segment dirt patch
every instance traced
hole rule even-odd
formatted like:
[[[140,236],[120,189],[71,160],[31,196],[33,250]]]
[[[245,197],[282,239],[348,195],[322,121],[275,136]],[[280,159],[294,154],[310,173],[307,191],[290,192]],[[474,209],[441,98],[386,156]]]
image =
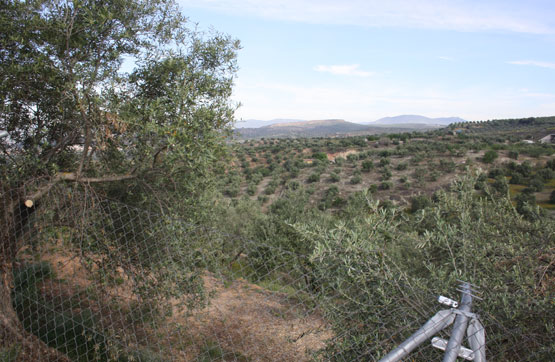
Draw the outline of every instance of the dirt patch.
[[[332,153],[328,153],[327,155],[328,161],[335,162],[335,160],[337,157],[346,158],[348,155],[353,154],[357,154],[360,152],[352,149],[351,150],[341,151],[343,152]]]
[[[151,313],[142,304],[131,283],[122,271],[116,270],[122,279],[120,283],[95,287],[98,282],[83,266],[77,254],[59,249],[42,256],[41,260],[49,262],[55,271],[56,279],[43,281],[39,287],[44,299],[58,305],[66,311],[76,314],[85,307],[97,316],[102,329],[110,335],[118,335],[132,342],[128,347],[132,349],[144,346],[151,348],[161,355],[180,361],[304,361],[312,359],[310,353],[325,347],[325,342],[333,336],[327,324],[316,309],[309,308],[293,295],[271,291],[242,279],[227,282],[208,273],[203,277],[206,292],[210,296],[208,306],[202,309],[190,311],[185,306],[185,298],[177,298],[169,301],[173,314],[160,322],[140,322]]]
[[[325,341],[332,337],[332,333],[316,310],[307,310],[297,305],[283,293],[271,292],[241,279],[226,287],[223,282],[211,276],[204,277],[206,289],[214,295],[208,307],[188,317],[176,310],[176,320],[188,326],[188,332],[193,339],[203,336],[203,345],[194,347],[198,356],[209,353],[210,346],[218,346],[226,360],[273,361],[304,361],[310,359],[310,352],[325,348]]]

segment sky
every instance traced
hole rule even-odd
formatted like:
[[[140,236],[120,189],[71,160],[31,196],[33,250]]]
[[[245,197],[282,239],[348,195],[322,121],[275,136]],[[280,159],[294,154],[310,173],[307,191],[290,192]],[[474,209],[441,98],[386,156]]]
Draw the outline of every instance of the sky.
[[[266,120],[281,118],[310,120],[338,118],[354,122],[373,121],[382,117],[406,114],[417,114],[433,117],[457,116],[469,120],[481,120],[555,115],[555,0],[383,0],[379,1],[369,0],[178,0],[185,15],[203,31],[213,29],[239,39],[242,46],[238,56],[239,70],[236,77],[233,99],[241,104],[236,113],[237,119],[253,119]]]

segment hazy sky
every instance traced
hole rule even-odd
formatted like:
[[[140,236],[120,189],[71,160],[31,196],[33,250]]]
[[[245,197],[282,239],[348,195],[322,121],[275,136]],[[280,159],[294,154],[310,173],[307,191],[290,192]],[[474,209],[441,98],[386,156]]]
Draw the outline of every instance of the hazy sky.
[[[284,118],[307,119],[340,118],[350,121],[372,121],[384,116],[404,114],[420,114],[432,117],[457,116],[470,120],[549,115],[555,115],[555,0],[454,1],[450,0],[337,0],[333,1],[323,0],[179,0],[185,15],[203,29],[213,28],[239,39],[243,47],[238,58],[240,69],[236,82],[234,98],[242,103],[236,117],[246,119],[263,119]]]

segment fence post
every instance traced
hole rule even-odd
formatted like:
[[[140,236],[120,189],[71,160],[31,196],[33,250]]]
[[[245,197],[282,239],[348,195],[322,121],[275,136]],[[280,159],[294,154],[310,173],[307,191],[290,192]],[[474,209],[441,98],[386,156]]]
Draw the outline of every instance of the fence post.
[[[457,358],[462,342],[464,336],[467,328],[469,316],[467,315],[471,313],[472,301],[472,297],[469,283],[463,282],[461,289],[462,296],[460,306],[456,317],[451,335],[445,351],[443,362],[455,362]]]

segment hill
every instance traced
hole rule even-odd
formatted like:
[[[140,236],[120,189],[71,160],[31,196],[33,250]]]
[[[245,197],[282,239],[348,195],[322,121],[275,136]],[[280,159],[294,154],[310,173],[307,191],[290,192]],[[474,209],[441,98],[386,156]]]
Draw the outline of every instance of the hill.
[[[399,124],[417,124],[440,125],[448,125],[454,123],[467,122],[463,119],[458,117],[450,117],[430,118],[425,116],[417,115],[398,115],[400,116],[389,117],[385,117],[373,122],[370,122],[370,124],[384,124],[388,125]]]
[[[302,122],[304,120],[294,119],[280,119],[264,120],[250,119],[245,120],[240,120],[236,122],[235,127],[239,129],[246,128],[258,128],[275,124],[288,123]]]
[[[365,125],[349,122],[339,119],[330,119],[326,120],[320,120],[304,121],[277,123],[257,128],[241,128],[234,131],[239,138],[247,139],[264,138],[299,138],[322,137],[349,136],[369,134],[380,134],[389,133],[408,132],[416,130],[424,130],[437,128],[437,126],[424,125],[419,123],[401,125],[397,124],[388,126],[386,125]]]

